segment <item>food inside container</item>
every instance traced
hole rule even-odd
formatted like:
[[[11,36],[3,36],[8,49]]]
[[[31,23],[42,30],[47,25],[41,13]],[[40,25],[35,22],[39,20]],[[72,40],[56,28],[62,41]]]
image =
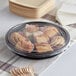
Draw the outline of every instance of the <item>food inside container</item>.
[[[42,26],[41,24],[35,23],[26,23],[24,27],[17,31],[12,32],[10,35],[9,40],[12,45],[18,50],[23,52],[32,53],[32,52],[36,53],[40,53],[51,52],[55,51],[60,48],[64,46],[65,44],[65,39],[63,35],[61,33],[59,29],[51,24],[45,24]]]

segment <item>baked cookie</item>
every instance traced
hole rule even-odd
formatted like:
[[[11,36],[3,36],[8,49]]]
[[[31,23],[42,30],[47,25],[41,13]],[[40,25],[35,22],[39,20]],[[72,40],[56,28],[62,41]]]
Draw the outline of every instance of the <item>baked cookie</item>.
[[[12,42],[18,50],[30,52],[32,52],[34,48],[34,46],[30,40],[28,39],[27,38],[27,37],[22,36],[20,33],[16,32],[15,32],[11,34],[10,38]]]
[[[10,71],[11,75],[14,76],[34,76],[34,72],[32,68],[30,67],[26,67],[24,68],[15,68]]]
[[[22,41],[18,41],[15,46],[16,48],[20,50],[25,52],[25,51],[29,52],[29,53],[33,51],[34,47],[34,44],[30,43],[32,42],[28,40],[29,41],[23,40]]]
[[[36,25],[30,24],[26,24],[25,29],[27,32],[32,32],[30,33],[34,32],[39,31],[39,27]]]
[[[59,32],[56,27],[49,26],[45,28],[44,32],[47,36],[51,38],[52,37],[58,34]]]
[[[15,32],[11,34],[10,39],[13,44],[15,44],[20,41],[25,40],[27,40],[27,38],[23,36],[19,33],[17,32]]]
[[[64,45],[65,43],[65,41],[63,37],[61,36],[55,36],[51,41],[50,45],[53,47],[60,47]]]
[[[49,37],[42,32],[41,31],[37,31],[39,32],[34,33],[34,38],[36,43],[48,43],[49,39]]]
[[[41,34],[43,35],[35,36],[35,39],[37,43],[48,43],[49,39],[47,35]]]
[[[49,45],[51,44],[45,43],[41,43],[37,44],[38,43],[35,44],[37,52],[42,53],[46,52],[53,51],[53,48]]]

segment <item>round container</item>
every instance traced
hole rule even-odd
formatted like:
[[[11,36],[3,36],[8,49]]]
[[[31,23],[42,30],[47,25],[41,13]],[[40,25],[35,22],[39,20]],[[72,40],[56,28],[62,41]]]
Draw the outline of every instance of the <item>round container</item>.
[[[68,46],[70,39],[70,35],[69,34],[64,28],[57,24],[53,22],[41,21],[30,21],[28,22],[22,23],[15,26],[10,29],[9,30],[6,35],[5,38],[7,46],[11,49],[9,50],[21,56],[34,59],[40,59],[52,57],[60,54],[64,51],[64,47],[65,48]],[[43,53],[33,52],[30,53],[26,52],[20,51],[14,47],[14,45],[10,42],[9,38],[10,38],[11,33],[20,31],[21,30],[25,27],[26,24],[38,24],[40,26],[46,26],[44,25],[49,26],[50,25],[55,27],[59,30],[60,34],[64,37],[65,41],[65,42],[64,46],[60,47],[62,48],[57,49],[52,52],[50,52],[52,51]]]

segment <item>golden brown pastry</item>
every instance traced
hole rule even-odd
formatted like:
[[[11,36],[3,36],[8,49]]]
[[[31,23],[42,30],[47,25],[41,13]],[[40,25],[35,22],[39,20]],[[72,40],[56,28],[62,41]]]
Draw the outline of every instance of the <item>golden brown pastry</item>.
[[[42,43],[38,44],[36,42],[36,46],[35,44],[37,52],[42,53],[46,52],[53,51],[53,48],[49,45],[51,44],[46,43]]]
[[[35,39],[37,43],[48,43],[49,39],[49,37],[47,35],[43,34],[42,35],[36,36]]]
[[[55,36],[51,41],[51,43],[50,43],[52,47],[59,47],[64,45],[65,43],[65,41],[63,37],[61,36]]]
[[[11,34],[11,40],[17,49],[23,51],[32,52],[34,48],[34,46],[30,40],[28,39],[27,38],[27,37],[22,36],[20,33],[16,32],[15,32]]]
[[[34,33],[34,38],[37,44],[38,43],[48,43],[49,39],[49,37],[42,32],[41,31],[37,31],[39,32]]]
[[[34,47],[34,44],[30,43],[32,42],[28,40],[29,41],[23,40],[22,41],[18,41],[16,45],[15,45],[17,49],[24,51],[30,52],[29,53],[33,51]]]
[[[45,28],[47,29],[44,30],[44,32],[47,36],[51,38],[52,37],[58,34],[59,32],[57,29],[57,28],[49,26]]]
[[[25,28],[27,32],[34,32],[39,31],[39,27],[35,25],[31,24],[26,24]]]
[[[14,45],[15,44],[19,41],[26,40],[27,40],[27,38],[23,36],[19,33],[17,32],[15,32],[11,34],[10,38]]]
[[[11,75],[14,76],[34,76],[34,72],[32,68],[30,67],[26,67],[24,68],[15,68],[10,71]]]

